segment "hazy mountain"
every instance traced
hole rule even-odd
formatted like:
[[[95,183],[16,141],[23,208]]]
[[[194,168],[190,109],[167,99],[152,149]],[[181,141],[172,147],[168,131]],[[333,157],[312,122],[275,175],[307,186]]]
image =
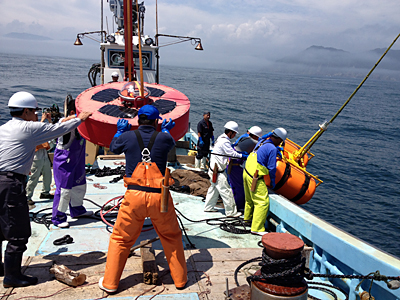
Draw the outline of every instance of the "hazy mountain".
[[[367,75],[369,71],[379,59],[386,49],[380,48],[361,53],[351,53],[343,50],[330,47],[316,46],[314,45],[296,54],[279,59],[267,69],[270,71],[300,74],[315,75],[334,76],[357,77],[363,77]],[[394,80],[400,80],[400,50],[390,50],[376,68],[372,74],[375,79]]]
[[[33,34],[25,33],[12,32],[10,33],[4,35],[4,36],[9,38],[13,38],[27,40],[52,40],[51,38],[44,36],[37,35]]]

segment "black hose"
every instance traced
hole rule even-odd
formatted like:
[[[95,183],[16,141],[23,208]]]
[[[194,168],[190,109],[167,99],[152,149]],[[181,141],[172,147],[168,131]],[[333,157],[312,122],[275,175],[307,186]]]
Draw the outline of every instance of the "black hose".
[[[98,64],[93,64],[90,69],[88,73],[88,78],[90,83],[92,87],[97,85],[96,81],[96,77],[97,77],[101,70],[101,64],[97,63]]]

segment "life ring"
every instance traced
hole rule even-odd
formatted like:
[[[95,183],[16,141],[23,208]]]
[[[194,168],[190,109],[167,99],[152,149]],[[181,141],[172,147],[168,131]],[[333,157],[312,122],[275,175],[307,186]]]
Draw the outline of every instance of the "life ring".
[[[294,152],[300,149],[300,147],[291,141],[287,139],[285,142],[284,151],[284,155],[287,157],[289,157],[288,153],[293,154],[293,152]],[[308,163],[309,159],[309,157],[307,153],[304,155],[299,163],[300,166],[302,167],[306,167]]]
[[[274,191],[279,194],[285,197],[295,203],[299,205],[304,204],[310,200],[313,196],[315,192],[316,188],[316,183],[314,179],[305,173],[301,170],[295,167],[290,164],[278,159],[277,162],[276,172],[275,185]],[[269,175],[264,175],[264,181],[269,188],[271,188]]]

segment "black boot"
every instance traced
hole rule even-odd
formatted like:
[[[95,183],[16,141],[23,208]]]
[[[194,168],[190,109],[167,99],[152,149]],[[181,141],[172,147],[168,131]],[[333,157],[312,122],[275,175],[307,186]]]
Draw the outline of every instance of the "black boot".
[[[4,265],[2,261],[2,241],[0,241],[0,277],[3,277],[4,275]]]
[[[3,286],[6,288],[13,287],[23,287],[36,284],[38,281],[38,277],[26,276],[21,273],[22,253],[15,253],[11,254],[6,252],[4,259],[4,270],[5,274],[3,282]]]

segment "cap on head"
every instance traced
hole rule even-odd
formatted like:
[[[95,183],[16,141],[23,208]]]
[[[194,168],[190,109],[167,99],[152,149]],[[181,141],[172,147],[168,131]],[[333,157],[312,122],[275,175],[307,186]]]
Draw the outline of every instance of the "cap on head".
[[[210,111],[204,111],[203,113],[203,117],[205,115],[210,115]]]
[[[154,120],[158,119],[162,120],[163,119],[159,116],[159,112],[157,108],[151,105],[144,105],[144,106],[140,108],[138,112],[138,116],[142,115],[146,115],[148,120]]]
[[[256,135],[257,137],[261,137],[262,135],[262,129],[260,127],[256,126],[253,126],[248,130],[250,134]]]
[[[116,71],[112,73],[111,76],[112,77],[119,77],[118,71],[117,73]]]
[[[224,128],[231,130],[237,133],[238,133],[239,129],[238,128],[238,124],[236,122],[232,121],[228,121],[225,125]]]
[[[31,94],[27,92],[18,92],[12,95],[9,100],[8,103],[8,107],[9,107],[11,111],[16,111],[20,110],[24,108],[29,108],[39,110],[37,101],[35,97]]]
[[[273,132],[273,136],[278,137],[282,139],[282,141],[286,141],[285,140],[287,136],[287,131],[283,128],[276,128]]]

